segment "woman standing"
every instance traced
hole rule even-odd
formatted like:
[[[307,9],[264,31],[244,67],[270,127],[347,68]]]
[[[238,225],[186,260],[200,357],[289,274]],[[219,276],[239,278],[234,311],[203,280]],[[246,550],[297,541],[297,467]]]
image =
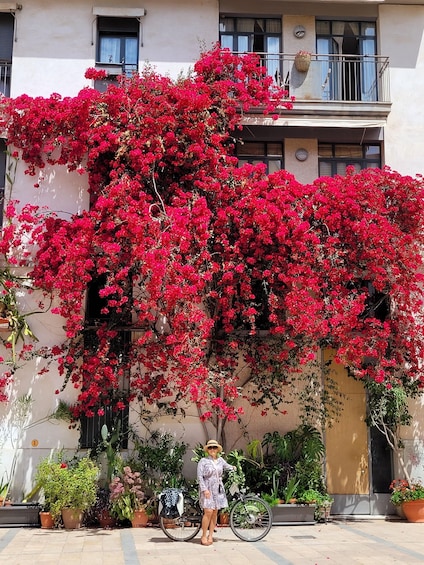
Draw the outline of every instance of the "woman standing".
[[[200,505],[203,509],[202,528],[202,536],[201,541],[202,545],[211,545],[213,542],[213,534],[217,521],[218,510],[228,506],[228,502],[226,496],[222,479],[223,473],[225,471],[235,470],[235,468],[226,462],[223,458],[219,456],[222,450],[222,446],[215,440],[209,440],[204,447],[205,452],[209,455],[200,460],[197,467],[197,478],[199,486],[200,496]]]

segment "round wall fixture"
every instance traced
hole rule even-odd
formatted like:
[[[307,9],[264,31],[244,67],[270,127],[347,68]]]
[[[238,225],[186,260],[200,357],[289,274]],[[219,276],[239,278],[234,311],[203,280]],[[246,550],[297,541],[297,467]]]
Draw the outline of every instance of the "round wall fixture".
[[[302,162],[307,160],[309,154],[307,150],[303,148],[296,149],[295,156],[297,160]]]
[[[301,25],[297,25],[294,29],[293,32],[294,36],[299,39],[302,39],[305,35],[306,31],[305,27]]]

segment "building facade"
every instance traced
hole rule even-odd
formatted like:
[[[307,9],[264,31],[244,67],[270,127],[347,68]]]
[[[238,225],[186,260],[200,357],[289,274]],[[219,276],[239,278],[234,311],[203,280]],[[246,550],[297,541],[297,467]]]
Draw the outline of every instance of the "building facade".
[[[270,172],[284,167],[305,184],[322,175],[344,174],[347,165],[358,169],[387,166],[407,176],[423,173],[424,119],[421,107],[424,90],[424,2],[405,0],[316,1],[244,0],[127,0],[118,3],[112,0],[75,0],[71,3],[49,0],[24,0],[21,4],[0,2],[0,91],[7,96],[48,96],[53,92],[72,97],[87,85],[105,89],[106,81],[94,84],[83,76],[89,66],[107,70],[110,76],[136,71],[147,63],[174,78],[189,70],[201,52],[218,42],[235,52],[258,52],[272,79],[296,99],[292,111],[283,111],[275,121],[256,113],[247,114],[238,153],[241,162],[265,162]],[[379,439],[371,435],[365,423],[366,397],[359,384],[348,379],[342,367],[334,367],[335,376],[346,395],[346,408],[339,423],[326,431],[328,488],[335,496],[336,511],[354,514],[381,514],[388,510],[388,484],[397,472]],[[14,458],[29,465],[20,465],[15,480],[15,490],[27,491],[36,461],[48,450],[64,444],[71,448],[79,443],[77,432],[52,423],[45,416],[53,412],[57,399],[38,393],[29,368],[19,383],[17,397],[30,392],[35,400],[23,434],[9,405],[0,406],[0,422],[4,432],[0,468],[10,469]],[[33,180],[24,176],[23,168],[18,170],[14,185],[14,198],[49,205],[53,199],[61,202],[56,208],[73,214],[89,207],[87,187],[78,175],[58,170],[44,172],[48,188],[33,195]],[[424,451],[419,438],[419,404],[412,407],[417,425],[404,431],[405,451],[416,478],[423,476]],[[34,318],[34,333],[48,346],[61,333],[60,323],[53,318]],[[202,429],[194,418],[184,424],[184,436],[194,444]],[[255,437],[261,437],[271,424],[253,417]],[[296,425],[295,413],[282,422],[276,420],[272,427],[285,430]],[[7,161],[5,153],[0,160],[0,184],[5,185]],[[300,60],[299,51],[311,54],[306,63]],[[238,448],[236,428],[229,435]],[[66,399],[72,402],[72,390]]]

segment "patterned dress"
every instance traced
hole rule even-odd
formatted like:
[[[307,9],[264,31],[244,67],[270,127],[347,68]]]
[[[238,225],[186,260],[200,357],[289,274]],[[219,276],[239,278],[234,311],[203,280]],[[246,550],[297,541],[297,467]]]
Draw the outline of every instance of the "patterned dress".
[[[227,507],[228,503],[225,492],[222,478],[224,470],[228,471],[233,470],[233,466],[228,464],[221,456],[214,460],[212,457],[204,457],[199,462],[197,468],[197,477],[199,488],[199,500],[201,508],[214,509],[218,509]],[[210,492],[210,497],[206,498],[203,493],[207,490]]]

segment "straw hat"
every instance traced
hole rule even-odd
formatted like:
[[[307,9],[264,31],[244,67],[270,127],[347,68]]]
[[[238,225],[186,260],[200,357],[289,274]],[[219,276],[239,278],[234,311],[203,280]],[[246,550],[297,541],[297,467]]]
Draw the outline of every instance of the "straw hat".
[[[208,448],[212,446],[218,448],[218,452],[219,454],[222,450],[222,446],[215,440],[209,440],[205,446],[204,445],[204,450],[208,452]]]

